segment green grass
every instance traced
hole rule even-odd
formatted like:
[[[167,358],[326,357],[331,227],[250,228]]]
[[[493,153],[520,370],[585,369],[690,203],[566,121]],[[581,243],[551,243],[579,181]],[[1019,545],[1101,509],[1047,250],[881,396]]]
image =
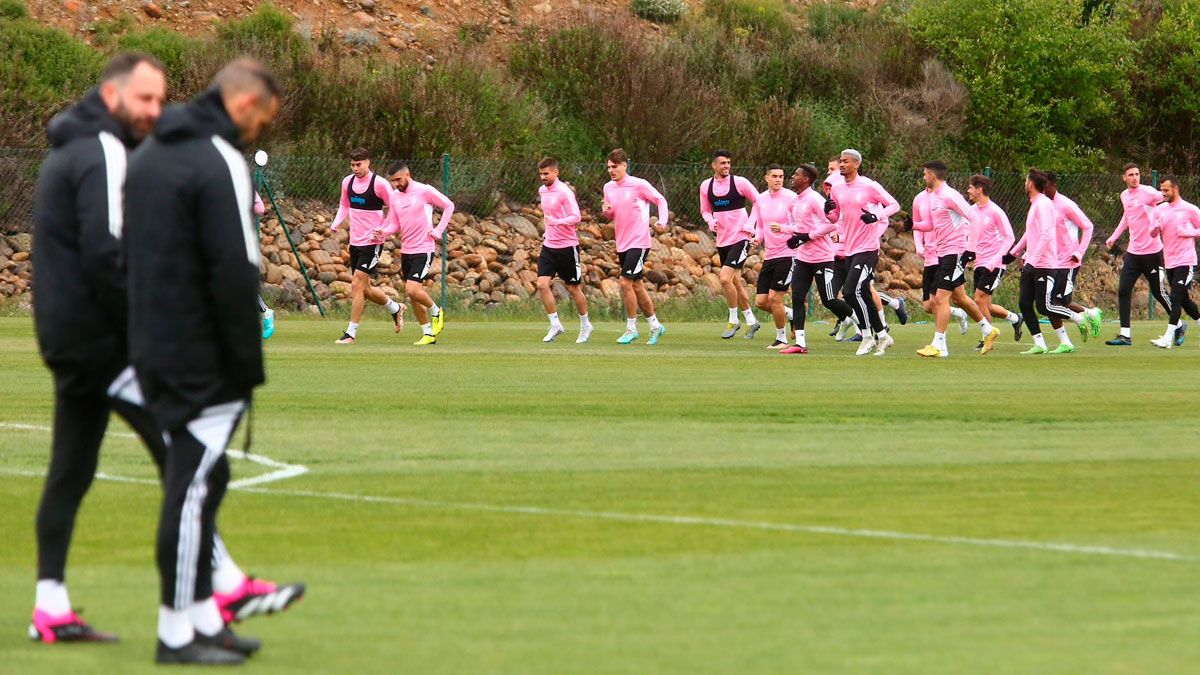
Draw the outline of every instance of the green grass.
[[[452,316],[438,346],[419,350],[379,321],[364,323],[355,347],[334,347],[342,322],[285,319],[267,346],[269,381],[256,400],[254,452],[311,468],[304,476],[229,495],[222,513],[221,529],[243,567],[271,579],[308,581],[309,596],[285,615],[241,624],[268,645],[246,668],[256,673],[1184,673],[1200,662],[1196,582],[1200,567],[1200,447],[1195,438],[1197,344],[1163,353],[1147,344],[1162,326],[1138,322],[1133,349],[1085,343],[1074,356],[1020,357],[1007,329],[996,353],[981,358],[972,349],[978,335],[951,335],[948,361],[923,362],[912,351],[928,342],[929,326],[898,327],[895,351],[884,359],[854,357],[813,324],[809,357],[783,357],[764,349],[767,339],[721,341],[718,323],[674,323],[660,346],[617,347],[618,324],[601,323],[591,345],[573,345],[573,324],[561,343],[542,345],[542,323],[458,322]],[[97,625],[123,635],[117,646],[41,646],[22,639],[33,599],[35,560],[32,524],[41,481],[14,473],[44,470],[49,438],[43,431],[0,429],[0,671],[18,673],[151,673],[157,588],[152,540],[159,493],[154,486],[98,481],[83,507],[69,569],[72,598]],[[0,319],[0,423],[49,424],[52,393],[26,317]],[[807,526],[1169,552],[1176,560],[813,532]],[[147,479],[154,474],[133,439],[106,440],[102,471]],[[614,514],[696,517],[701,521],[634,520]],[[234,461],[235,479],[263,471],[257,465]],[[383,497],[360,502],[330,495]]]

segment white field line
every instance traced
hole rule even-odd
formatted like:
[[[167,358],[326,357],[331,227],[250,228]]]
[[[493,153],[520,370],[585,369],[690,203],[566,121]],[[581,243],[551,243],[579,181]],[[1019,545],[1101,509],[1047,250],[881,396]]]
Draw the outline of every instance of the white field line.
[[[1168,551],[1011,539],[1000,539],[918,533],[696,516],[652,514],[551,508],[535,506],[456,502],[345,493],[254,487],[243,482],[237,486],[231,482],[230,488],[253,494],[299,497],[361,503],[385,504],[434,509],[517,514],[637,523],[647,523],[769,531],[857,538],[942,544],[988,548],[1017,549],[1069,554],[1186,562],[1200,562],[1200,557]],[[158,481],[112,476],[98,473],[96,478],[117,482],[158,485]],[[0,467],[0,474],[34,477],[44,477],[44,472]],[[293,469],[304,469],[295,475],[308,471],[304,467],[284,464],[256,456],[253,458],[273,462],[263,465],[289,467],[273,473]],[[0,428],[19,428],[31,430],[48,430],[34,425],[12,425],[0,423]]]
[[[234,481],[229,484],[229,488],[236,489],[260,485],[295,477],[309,472],[308,467],[280,462],[258,454],[248,454],[238,449],[230,449],[226,451],[230,457],[251,462],[274,470],[266,473]],[[43,432],[49,433],[53,430],[49,426],[15,423],[0,423],[0,429],[6,429]],[[97,478],[118,482],[158,484],[158,480],[132,478],[106,474],[98,472]],[[107,435],[118,438],[138,438],[136,434],[110,431]]]

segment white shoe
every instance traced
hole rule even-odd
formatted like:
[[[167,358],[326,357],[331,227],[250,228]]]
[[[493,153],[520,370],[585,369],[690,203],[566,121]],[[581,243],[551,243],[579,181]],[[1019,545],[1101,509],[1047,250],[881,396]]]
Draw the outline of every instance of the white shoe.
[[[967,315],[965,313],[958,319],[960,330],[960,335],[966,335],[969,329],[969,324]]]
[[[864,333],[862,342],[856,352],[856,355],[860,356],[869,354],[874,350],[876,343],[876,339],[868,333]]]
[[[559,336],[565,333],[564,327],[560,325],[552,325],[543,339],[543,342],[548,343],[554,341]]]
[[[1165,349],[1169,349],[1173,347],[1174,340],[1165,335],[1164,335],[1150,341],[1152,345]]]
[[[836,341],[841,342],[847,339],[849,331],[855,327],[853,323],[849,318],[839,323],[836,333],[834,337]]]
[[[882,356],[886,354],[887,349],[894,344],[894,340],[888,333],[884,333],[882,337],[876,340],[876,348],[874,354],[876,356]]]
[[[593,330],[593,326],[589,324],[585,326],[581,325],[578,337],[575,344],[580,344],[587,343]]]

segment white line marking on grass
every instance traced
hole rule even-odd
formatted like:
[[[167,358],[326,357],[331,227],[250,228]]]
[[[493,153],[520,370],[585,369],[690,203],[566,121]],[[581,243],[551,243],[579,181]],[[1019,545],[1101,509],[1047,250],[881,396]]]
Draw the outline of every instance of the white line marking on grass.
[[[238,449],[228,449],[226,454],[235,459],[245,460],[274,470],[263,474],[233,481],[229,485],[231,489],[236,489],[266,484],[295,477],[306,473],[310,470],[302,465],[284,463],[259,454],[248,454]],[[7,429],[44,432],[51,432],[52,428],[48,426],[16,423],[0,423],[0,429]],[[125,477],[100,473],[95,476],[104,480],[135,483],[158,484],[158,480]],[[118,438],[138,439],[137,434],[109,431],[106,435]],[[35,474],[44,477],[44,472]]]

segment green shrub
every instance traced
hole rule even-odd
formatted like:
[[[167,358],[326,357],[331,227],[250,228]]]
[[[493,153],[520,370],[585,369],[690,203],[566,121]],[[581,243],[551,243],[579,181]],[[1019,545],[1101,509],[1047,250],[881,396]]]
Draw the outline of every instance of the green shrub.
[[[295,31],[294,16],[270,3],[260,4],[247,18],[224,21],[217,25],[217,41],[234,53],[249,53],[275,65],[288,62],[295,62],[311,52],[309,42]]]
[[[20,0],[0,0],[0,19],[23,19],[28,18],[28,11],[24,3]]]
[[[753,38],[766,42],[773,42],[786,39],[794,34],[796,27],[795,20],[791,7],[783,0],[704,0],[703,10],[706,15],[714,19],[718,24],[727,28],[738,38]]]
[[[76,100],[96,82],[103,64],[102,56],[86,44],[57,29],[42,27],[27,19],[0,19],[0,52],[6,56],[0,60],[0,146],[21,147],[40,144],[44,136],[44,126],[51,115]]]
[[[663,23],[671,23],[679,21],[685,13],[687,8],[682,0],[631,0],[630,9],[636,15],[647,20]]]

